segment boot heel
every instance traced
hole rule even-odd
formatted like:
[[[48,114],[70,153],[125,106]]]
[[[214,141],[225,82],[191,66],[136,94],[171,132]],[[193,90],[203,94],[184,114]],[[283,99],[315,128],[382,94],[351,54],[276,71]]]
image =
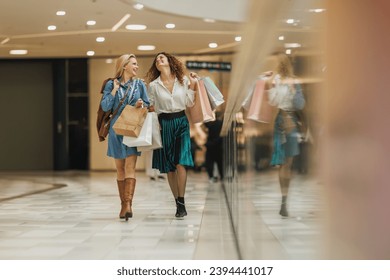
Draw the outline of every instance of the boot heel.
[[[125,219],[127,222],[129,218],[132,218],[133,214],[134,213],[128,212],[125,214]]]

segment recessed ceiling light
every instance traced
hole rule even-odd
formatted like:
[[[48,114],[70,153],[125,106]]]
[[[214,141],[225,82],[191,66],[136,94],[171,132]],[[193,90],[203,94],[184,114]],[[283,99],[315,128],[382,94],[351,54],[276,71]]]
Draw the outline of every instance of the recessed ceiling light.
[[[49,25],[47,29],[51,31],[56,30],[56,26],[54,25]]]
[[[287,54],[291,54],[291,49],[286,49],[285,53]]]
[[[292,24],[296,21],[293,19],[288,19],[287,18],[286,23],[291,24]]]
[[[175,28],[175,24],[171,23],[169,23],[164,26],[168,29],[172,29]]]
[[[10,53],[12,55],[24,55],[28,53],[28,51],[26,50],[10,50],[9,54]]]
[[[286,43],[284,44],[285,48],[296,48],[301,47],[301,44],[297,43]]]
[[[216,43],[209,43],[209,47],[212,48],[217,48],[218,46],[218,44]]]
[[[138,24],[129,24],[131,25],[126,25],[126,29],[131,30],[144,30],[148,27],[146,25]]]
[[[94,56],[95,52],[93,51],[87,51],[87,55],[90,56]]]
[[[203,21],[209,23],[214,23],[217,21],[214,19],[208,18],[204,18]]]
[[[137,3],[133,5],[134,8],[138,10],[142,10],[144,7],[145,6],[139,3]]]
[[[96,40],[98,42],[104,42],[105,41],[105,37],[97,37]]]
[[[92,20],[88,20],[90,21],[87,21],[86,25],[87,23],[87,25],[92,26],[96,24],[96,21]]]
[[[236,42],[240,42],[242,39],[242,37],[240,36],[236,36],[235,39]]]
[[[66,15],[66,12],[64,11],[57,11],[56,14],[58,16],[62,16]]]
[[[283,41],[285,39],[284,36],[280,36],[277,38],[281,41]]]
[[[318,13],[325,12],[325,9],[319,8],[315,8],[317,9],[309,9],[309,13],[310,12]]]
[[[143,51],[148,51],[155,50],[156,47],[153,45],[139,45],[137,48],[138,50]]]
[[[113,59],[107,59],[104,61],[108,64],[112,64],[113,63]]]

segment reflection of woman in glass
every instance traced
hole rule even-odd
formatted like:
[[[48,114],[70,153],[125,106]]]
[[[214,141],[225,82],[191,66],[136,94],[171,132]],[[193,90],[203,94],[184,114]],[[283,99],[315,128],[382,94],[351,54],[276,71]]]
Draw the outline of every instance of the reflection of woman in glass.
[[[149,85],[149,95],[151,104],[158,115],[161,127],[162,149],[154,150],[153,155],[153,168],[159,169],[161,173],[167,173],[168,181],[173,195],[176,201],[176,217],[183,217],[187,215],[184,199],[187,179],[187,175],[186,166],[193,166],[193,159],[191,153],[191,146],[189,124],[188,120],[185,114],[185,108],[194,106],[194,92],[196,88],[196,82],[197,74],[191,73],[188,79],[184,74],[184,65],[175,57],[166,53],[159,53],[155,58],[152,65],[147,74]]]
[[[271,161],[271,165],[279,165],[279,181],[281,190],[282,198],[281,208],[279,214],[284,217],[288,217],[287,204],[287,198],[291,176],[291,172],[293,157],[299,154],[299,144],[298,140],[300,136],[298,129],[298,119],[295,111],[303,109],[305,102],[300,84],[295,78],[292,65],[289,58],[283,53],[278,56],[278,66],[274,77],[268,85],[270,88],[268,92],[269,102],[272,106],[275,106],[280,109],[275,120],[273,142],[273,152]]]
[[[103,98],[101,102],[102,109],[106,112],[110,110],[114,110],[120,106],[118,112],[112,119],[108,137],[108,148],[107,155],[114,158],[117,171],[117,183],[122,207],[119,215],[121,219],[127,219],[133,217],[132,206],[132,202],[136,185],[135,172],[137,158],[140,154],[135,147],[130,148],[122,143],[123,136],[116,134],[112,127],[126,105],[141,107],[142,105],[149,106],[146,87],[141,80],[135,78],[139,67],[135,55],[131,54],[126,54],[119,57],[116,64],[115,73],[115,79],[109,80],[105,85],[103,91]],[[126,96],[122,105],[120,105],[120,100]]]

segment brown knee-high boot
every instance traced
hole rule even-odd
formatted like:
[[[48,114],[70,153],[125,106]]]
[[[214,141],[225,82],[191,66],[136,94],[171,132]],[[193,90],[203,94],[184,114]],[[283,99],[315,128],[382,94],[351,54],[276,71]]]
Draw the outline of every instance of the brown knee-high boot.
[[[136,180],[135,178],[126,178],[125,181],[125,194],[126,210],[125,219],[127,220],[133,216],[132,207],[132,201],[134,196]]]
[[[118,189],[119,193],[119,195],[121,202],[121,209],[119,215],[120,219],[125,219],[126,209],[126,204],[124,195],[125,191],[125,181],[123,180],[121,181],[117,180]]]

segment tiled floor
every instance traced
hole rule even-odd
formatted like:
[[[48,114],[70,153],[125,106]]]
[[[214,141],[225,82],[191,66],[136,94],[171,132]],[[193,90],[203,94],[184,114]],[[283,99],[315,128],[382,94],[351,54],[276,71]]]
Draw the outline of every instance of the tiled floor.
[[[167,182],[150,180],[142,172],[138,172],[136,192],[133,207],[134,217],[127,222],[118,220],[119,202],[114,172],[58,172],[48,173],[34,172],[30,173],[0,173],[0,259],[56,259],[60,260],[83,259],[99,260],[120,259],[156,260],[161,259],[239,259],[240,255],[237,249],[223,190],[219,183],[209,183],[205,173],[189,173],[186,197],[186,204],[189,215],[183,219],[174,218],[175,206]],[[255,246],[242,246],[241,250],[263,250],[263,254],[253,254],[241,251],[241,256],[253,256],[257,258],[306,259],[317,258],[317,250],[315,244],[319,237],[321,219],[319,214],[321,208],[318,204],[319,188],[315,179],[304,176],[297,176],[294,180],[290,201],[292,218],[283,219],[277,214],[280,200],[275,169],[267,172],[255,174],[253,181],[244,183],[251,186],[240,199],[246,200],[252,208],[252,228],[261,229],[262,234],[258,235],[255,241]],[[266,247],[273,243],[273,256],[266,253]],[[241,227],[237,234],[241,238],[240,232],[245,232],[246,228]]]

